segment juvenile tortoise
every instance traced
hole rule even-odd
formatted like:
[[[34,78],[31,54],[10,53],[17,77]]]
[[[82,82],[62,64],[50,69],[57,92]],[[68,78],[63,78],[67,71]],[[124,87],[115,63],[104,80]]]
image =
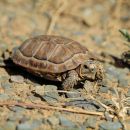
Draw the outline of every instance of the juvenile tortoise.
[[[74,87],[78,82],[78,81],[87,79],[88,80],[102,80],[104,74],[102,65],[97,61],[96,60],[88,50],[88,49],[83,46],[79,43],[70,39],[63,37],[59,36],[47,35],[42,35],[32,38],[31,38],[25,41],[19,48],[15,49],[12,55],[12,59],[14,63],[24,68],[28,71],[34,74],[45,78],[46,79],[58,81],[62,81],[64,83],[62,83],[64,90],[68,90]]]

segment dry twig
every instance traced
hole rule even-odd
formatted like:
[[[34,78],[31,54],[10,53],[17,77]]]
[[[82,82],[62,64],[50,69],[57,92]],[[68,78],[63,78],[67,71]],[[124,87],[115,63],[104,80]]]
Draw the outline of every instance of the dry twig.
[[[44,104],[45,105],[41,104],[37,104],[27,103],[17,102],[11,101],[13,102],[0,102],[0,106],[10,106],[8,107],[13,106],[18,106],[27,108],[40,109],[45,109],[50,110],[50,109],[54,110],[63,111],[75,113],[80,114],[85,114],[92,115],[103,116],[103,113],[101,112],[97,112],[87,111],[82,109],[76,110],[69,108],[65,108],[50,106],[48,106]]]
[[[56,22],[58,19],[58,18],[60,15],[64,10],[66,6],[67,1],[65,0],[61,0],[61,2],[60,6],[56,11],[54,15],[52,16],[51,21],[48,28],[47,33],[49,36],[51,34]]]

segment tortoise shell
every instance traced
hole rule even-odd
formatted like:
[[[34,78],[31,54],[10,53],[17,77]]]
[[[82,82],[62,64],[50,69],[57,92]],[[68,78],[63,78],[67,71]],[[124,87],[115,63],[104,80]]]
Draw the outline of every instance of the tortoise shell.
[[[14,63],[25,68],[33,73],[38,73],[42,74],[47,73],[51,73],[53,74],[65,72],[76,68],[86,60],[91,58],[90,54],[87,49],[79,43],[70,39],[64,37],[58,36],[46,35],[42,35],[32,38],[31,38],[25,41],[19,48],[15,49],[15,50],[12,55],[12,59]]]

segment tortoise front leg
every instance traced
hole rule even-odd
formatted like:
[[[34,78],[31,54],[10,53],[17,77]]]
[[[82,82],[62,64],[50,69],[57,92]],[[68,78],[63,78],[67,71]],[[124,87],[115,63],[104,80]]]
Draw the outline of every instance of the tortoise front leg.
[[[69,90],[73,88],[74,86],[75,85],[76,85],[80,78],[79,79],[78,73],[74,70],[70,70],[72,71],[68,71],[67,76],[63,82],[62,87],[63,85],[64,90]]]

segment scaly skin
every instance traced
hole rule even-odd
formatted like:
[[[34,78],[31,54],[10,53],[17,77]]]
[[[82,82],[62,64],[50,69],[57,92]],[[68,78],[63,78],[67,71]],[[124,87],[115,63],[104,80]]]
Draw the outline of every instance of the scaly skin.
[[[77,83],[80,79],[77,72],[74,70],[72,70],[68,72],[67,75],[66,79],[64,80],[62,85],[64,89],[65,90],[69,90],[73,88]]]
[[[73,88],[78,82],[78,81],[83,80],[97,80],[101,81],[104,77],[104,71],[103,67],[99,62],[91,60],[86,61],[83,65],[79,66],[80,68],[80,72],[77,72],[75,68],[75,70],[72,70],[68,71],[66,77],[64,78],[62,86],[63,86],[64,90],[69,90]]]

